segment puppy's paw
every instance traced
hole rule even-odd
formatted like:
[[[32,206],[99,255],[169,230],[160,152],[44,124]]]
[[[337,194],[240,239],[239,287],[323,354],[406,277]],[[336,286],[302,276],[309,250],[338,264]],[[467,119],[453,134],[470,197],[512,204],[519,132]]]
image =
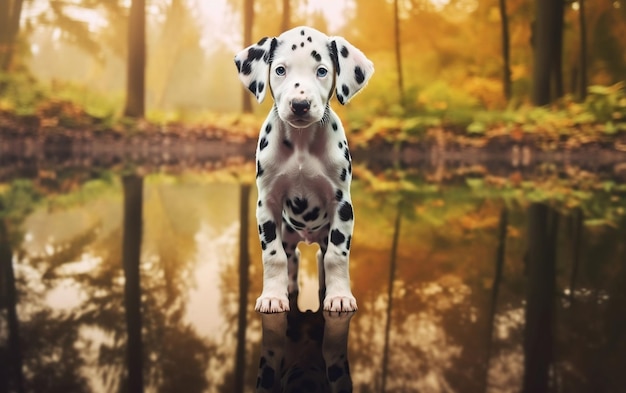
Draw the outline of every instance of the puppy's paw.
[[[262,313],[276,313],[285,312],[290,310],[288,298],[283,296],[266,296],[262,295],[257,299],[255,307],[255,311]]]
[[[351,294],[344,296],[326,296],[324,303],[324,311],[337,312],[349,312],[356,311],[357,309],[356,299]]]

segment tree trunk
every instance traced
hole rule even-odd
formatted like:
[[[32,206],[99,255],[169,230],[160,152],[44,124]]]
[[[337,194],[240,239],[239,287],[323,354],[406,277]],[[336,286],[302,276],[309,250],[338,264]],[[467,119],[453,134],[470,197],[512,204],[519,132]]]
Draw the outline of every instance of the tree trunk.
[[[140,260],[142,236],[142,220],[143,178],[135,175],[123,176],[124,202],[123,253],[122,260],[125,279],[124,298],[127,333],[127,365],[128,369],[127,382],[127,392],[138,393],[143,392],[143,360],[141,298],[140,273]]]
[[[290,5],[291,0],[283,0],[282,2],[283,12],[281,22],[281,32],[283,32],[287,30],[291,27],[291,3]]]
[[[562,64],[563,40],[564,17],[565,7],[565,0],[555,0],[554,4],[555,10],[555,38],[554,36],[555,44],[555,49],[553,53],[552,68],[552,78],[554,91],[553,92],[553,99],[558,99],[564,95]]]
[[[130,10],[128,29],[128,45],[127,78],[126,103],[124,113],[125,116],[136,118],[140,118],[144,117],[145,111],[145,76],[146,54],[145,31],[145,0],[132,0]]]
[[[396,65],[398,89],[400,102],[400,105],[404,108],[406,103],[404,91],[404,85],[402,68],[401,47],[400,27],[399,8],[398,0],[394,0],[394,31],[395,49]]]
[[[397,255],[398,243],[401,226],[402,201],[400,201],[397,206],[397,213],[394,227],[394,231],[391,249],[389,278],[388,287],[388,304],[386,312],[386,320],[383,355],[382,362],[382,373],[381,392],[385,392],[388,373],[390,331],[391,327],[391,321],[393,301],[393,293],[397,261]]]
[[[0,71],[4,72],[8,71],[11,67],[14,51],[19,29],[23,0],[2,0],[0,3]]]
[[[0,366],[2,366],[0,373],[0,389],[6,386],[8,392],[16,392],[21,393],[25,392],[24,383],[22,352],[21,354],[19,331],[19,321],[17,313],[17,298],[14,273],[12,259],[13,254],[9,240],[8,232],[5,221],[0,218],[0,300],[4,300],[0,304],[5,303],[7,310],[7,318],[8,332],[6,362],[5,361],[4,354],[0,351]],[[6,378],[4,378],[6,372]]]
[[[252,33],[254,21],[254,0],[244,0],[244,19],[243,42],[243,47],[246,47],[252,44]],[[247,88],[242,88],[242,111],[245,113],[252,113],[252,104],[251,95]]]
[[[510,100],[512,92],[511,82],[510,59],[510,51],[509,47],[510,45],[508,21],[508,17],[506,4],[506,0],[499,0],[500,8],[501,21],[502,35],[502,45],[503,67],[503,92],[507,102]]]
[[[553,317],[556,270],[555,266],[558,222],[558,214],[545,204],[533,203],[529,209],[529,244],[527,264],[528,277],[526,305],[525,311],[524,348],[524,362],[523,393],[547,393],[549,389],[549,369],[552,359],[553,335]]]
[[[239,303],[238,324],[236,348],[235,363],[235,386],[232,392],[239,393],[244,392],[245,368],[245,357],[246,339],[247,317],[248,296],[249,278],[249,253],[248,249],[249,217],[249,197],[251,188],[250,184],[241,184],[240,189],[240,220],[239,243]]]
[[[586,99],[587,91],[587,40],[586,29],[585,0],[579,0],[579,17],[580,39],[580,82],[579,86],[580,92],[580,100],[583,101]]]
[[[557,49],[557,16],[555,2],[563,0],[536,0],[536,18],[533,35],[534,55],[533,86],[532,100],[535,105],[540,106],[548,104],[551,98],[550,89],[551,74],[553,70],[554,53]]]

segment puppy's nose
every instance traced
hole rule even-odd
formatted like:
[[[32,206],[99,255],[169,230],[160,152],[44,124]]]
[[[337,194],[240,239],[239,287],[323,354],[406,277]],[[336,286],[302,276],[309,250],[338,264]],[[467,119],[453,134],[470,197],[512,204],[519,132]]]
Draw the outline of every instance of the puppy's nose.
[[[310,108],[310,104],[308,100],[295,100],[291,101],[291,109],[293,113],[300,116],[303,115],[308,112]]]

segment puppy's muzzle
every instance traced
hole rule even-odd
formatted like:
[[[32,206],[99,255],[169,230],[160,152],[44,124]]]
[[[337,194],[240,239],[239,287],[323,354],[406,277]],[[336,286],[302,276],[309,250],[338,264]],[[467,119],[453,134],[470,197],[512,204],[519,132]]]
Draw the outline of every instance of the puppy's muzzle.
[[[309,101],[307,100],[292,100],[290,103],[290,108],[293,113],[297,116],[302,116],[306,115],[309,111],[311,106]]]

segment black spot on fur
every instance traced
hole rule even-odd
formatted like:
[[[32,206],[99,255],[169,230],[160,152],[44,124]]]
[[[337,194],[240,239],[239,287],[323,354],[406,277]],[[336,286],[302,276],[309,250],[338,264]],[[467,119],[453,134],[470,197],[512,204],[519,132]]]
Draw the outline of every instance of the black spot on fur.
[[[270,220],[266,221],[263,225],[263,232],[266,243],[270,243],[276,239],[276,225],[274,221]]]
[[[347,85],[345,84],[343,84],[342,87],[342,93],[347,96],[349,95],[349,89]]]
[[[345,240],[345,235],[338,230],[339,229],[334,229],[333,231],[332,229],[330,236],[330,240],[334,245],[338,246],[344,242]]]
[[[275,50],[278,45],[278,40],[274,38],[273,38],[271,42],[269,52],[264,55],[263,58],[264,62],[268,65],[271,61]]]
[[[309,36],[308,38],[307,36],[307,41],[310,42],[312,42],[312,38]]]
[[[272,250],[270,253],[270,255],[275,255],[277,253],[276,250]]]
[[[291,149],[293,149],[293,145],[288,139],[284,139],[283,142],[283,144],[287,147]]]
[[[249,75],[252,71],[252,62],[260,60],[266,53],[265,49],[251,47],[248,51],[248,55],[246,59],[242,64],[241,69],[241,73],[245,75]]]
[[[338,94],[337,93],[337,98],[340,103],[340,104],[344,104],[344,97],[342,95]]]
[[[235,60],[235,64],[237,68],[238,72],[241,72],[241,61],[239,60]]]
[[[257,44],[258,46],[262,46],[266,41],[268,38],[269,37],[265,37],[263,38],[257,42]]]
[[[290,218],[290,223],[297,229],[301,229],[305,228],[305,224],[296,220],[292,218]]]
[[[259,208],[260,207],[262,206],[262,201],[260,200],[259,199],[257,204]]]
[[[346,249],[349,250],[350,250],[351,242],[351,235],[349,236],[348,237],[346,244]]]
[[[347,169],[345,168],[343,168],[341,173],[340,178],[341,181],[345,181],[347,176]]]
[[[263,369],[261,377],[261,381],[260,386],[265,389],[269,389],[273,387],[274,385],[275,372],[274,369],[268,366]]]
[[[339,216],[342,221],[348,221],[353,219],[353,210],[352,206],[349,202],[345,201],[339,210]]]
[[[261,93],[264,89],[264,83],[262,82],[258,82],[257,89],[258,93]]]
[[[260,236],[262,233],[262,229],[261,225],[258,225],[258,232]]]
[[[301,42],[300,46],[303,47],[304,47],[304,42]]]
[[[261,245],[263,251],[264,250],[267,248],[267,244],[263,241],[261,241]]]
[[[263,175],[264,171],[261,166],[260,161],[257,160],[257,171],[256,176],[257,178]]]
[[[293,203],[292,206],[290,206],[294,214],[302,214],[308,207],[308,202],[306,198],[302,198],[296,197],[293,199]]]
[[[249,84],[248,89],[248,90],[255,94],[256,94],[257,90],[257,81],[253,81]]]
[[[334,131],[337,131],[338,127],[338,124],[334,122],[331,124],[331,125]]]
[[[267,123],[266,127],[265,128],[265,132],[269,134],[271,132],[272,128],[272,127],[271,123]]]
[[[348,172],[351,173],[352,173],[352,166],[350,161],[348,167]]]
[[[293,44],[291,48],[293,50],[295,50],[297,47],[297,45]]]
[[[268,142],[266,138],[264,137],[262,137],[259,143],[259,148],[261,152],[265,147],[269,146],[268,145]]]
[[[322,59],[320,54],[315,50],[314,49],[311,53],[311,56],[318,62],[322,61],[320,60]]]
[[[346,148],[344,151],[344,156],[347,161],[350,162],[350,157],[349,150]]]
[[[316,207],[303,216],[303,219],[306,221],[304,222],[312,221],[316,220],[319,216],[320,208],[318,207]]]
[[[342,376],[344,372],[343,372],[342,368],[336,365],[331,365],[327,370],[327,372],[328,378],[330,382],[335,382]]]
[[[342,46],[340,54],[341,52],[342,57],[347,58],[349,54],[349,52],[346,46]]]
[[[358,66],[356,66],[354,71],[355,73],[355,80],[360,84],[364,82],[365,78],[365,76],[363,70]]]
[[[341,150],[343,147],[343,143],[342,142],[338,142],[338,146]]]
[[[335,198],[337,201],[341,201],[343,198],[343,194],[342,190],[338,189],[336,191]]]
[[[301,35],[305,36],[303,35],[305,35],[305,31],[303,30],[301,30]]]

